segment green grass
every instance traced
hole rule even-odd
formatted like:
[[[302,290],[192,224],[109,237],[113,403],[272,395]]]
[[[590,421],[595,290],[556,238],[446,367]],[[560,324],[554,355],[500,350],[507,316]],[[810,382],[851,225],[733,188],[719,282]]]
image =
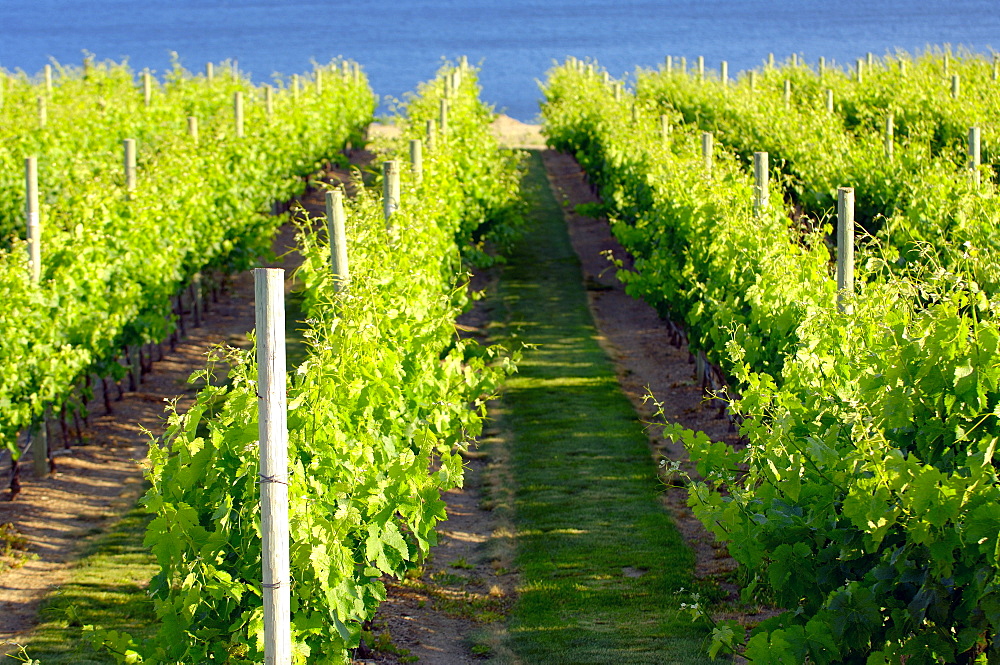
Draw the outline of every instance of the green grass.
[[[531,154],[526,186],[532,207],[532,223],[504,270],[499,291],[507,317],[507,333],[537,347],[526,350],[517,374],[505,386],[502,397],[505,426],[511,429],[518,569],[522,578],[508,632],[511,649],[526,663],[705,663],[706,630],[678,611],[681,587],[692,587],[693,557],[658,501],[660,487],[641,422],[617,384],[613,366],[597,342],[576,255],[571,247],[561,210],[551,194],[539,153]]]
[[[74,571],[70,582],[51,595],[44,603],[39,614],[40,624],[25,646],[29,656],[45,665],[114,663],[110,655],[97,652],[84,634],[83,626],[92,625],[105,629],[128,632],[138,641],[155,633],[156,627],[152,602],[145,593],[146,582],[158,571],[154,557],[141,544],[149,517],[137,508],[128,513],[106,533],[95,538]],[[16,663],[15,657],[0,657],[0,663]]]

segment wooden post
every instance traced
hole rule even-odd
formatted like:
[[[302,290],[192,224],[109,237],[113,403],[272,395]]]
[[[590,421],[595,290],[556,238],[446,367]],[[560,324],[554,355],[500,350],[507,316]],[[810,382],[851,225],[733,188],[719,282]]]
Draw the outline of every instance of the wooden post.
[[[410,139],[410,151],[411,171],[415,182],[420,183],[422,180],[422,141],[419,139]]]
[[[191,137],[195,145],[197,145],[199,141],[199,133],[198,118],[194,116],[187,116],[187,123],[188,133]]]
[[[864,60],[858,57],[856,67],[856,80],[859,84],[863,82],[863,78]]]
[[[751,93],[755,93],[756,81],[756,72],[753,70],[751,70],[748,76],[749,90]]]
[[[753,161],[754,179],[754,199],[753,206],[755,214],[759,216],[765,212],[769,206],[769,156],[767,152],[755,152]]]
[[[271,117],[273,114],[273,87],[270,85],[266,85],[264,90],[265,112],[267,117]]]
[[[136,156],[136,143],[135,139],[123,139],[124,157],[125,187],[127,195],[132,193],[136,188],[137,175]]]
[[[345,227],[345,214],[343,206],[343,192],[339,189],[327,191],[325,197],[328,229],[330,246],[330,259],[335,291],[339,292],[346,288],[350,278]]]
[[[868,52],[866,55],[867,66],[870,71],[874,66],[874,55],[872,52]]]
[[[399,208],[400,200],[400,184],[398,162],[393,160],[383,162],[383,200],[385,221],[387,228],[391,228],[391,218]]]
[[[443,83],[444,87],[443,90],[443,99],[451,99],[453,95],[452,86],[452,79],[450,75],[445,75]]]
[[[980,135],[980,128],[977,126],[972,126],[969,131],[968,147],[969,161],[969,168],[971,169],[973,180],[976,186],[981,185],[981,172],[979,168],[981,164]]]
[[[214,64],[211,62],[207,62],[205,72],[206,70],[206,80],[211,83],[214,79]]]
[[[826,103],[827,111],[832,114],[835,108],[834,105],[834,93],[832,89],[826,89]]]
[[[670,137],[670,124],[668,116],[665,114],[661,114],[660,119],[660,126],[661,140],[664,146],[668,145]]]
[[[891,113],[887,115],[885,123],[884,142],[885,159],[890,162],[893,160],[894,152],[894,117]]]
[[[783,98],[785,107],[788,108],[791,102],[791,81],[785,78],[783,88]]]
[[[44,74],[46,93],[51,94],[53,86],[52,68],[50,64],[46,64],[44,68]]]
[[[284,269],[254,269],[257,347],[260,459],[259,479],[261,502],[262,566],[262,587],[264,622],[265,662],[269,665],[292,665],[291,639],[288,504],[286,364],[285,348]]]
[[[721,82],[723,86],[728,86],[728,62],[723,60],[720,65],[720,76]]]
[[[768,68],[773,68],[775,64],[775,60],[774,53],[772,52],[768,54],[767,65]]]
[[[435,135],[436,130],[435,125],[435,121],[432,119],[428,119],[426,123],[427,151],[429,152],[433,151],[434,147]]]
[[[25,206],[30,275],[32,283],[39,284],[41,276],[41,240],[37,164],[37,158],[28,156],[25,162],[26,208]],[[33,433],[34,465],[35,475],[40,478],[46,477],[49,471],[48,454],[47,422],[44,414],[41,423],[29,430],[29,435]]]
[[[439,118],[438,125],[442,138],[447,134],[448,126],[448,115],[449,107],[447,99],[442,98],[440,101],[439,110]]]
[[[322,95],[323,91],[323,74],[322,70],[318,69],[315,72],[315,84],[317,96]]]
[[[614,98],[616,102],[620,102],[622,98],[623,92],[622,87],[622,82],[618,81],[614,81]]]
[[[792,53],[791,56],[791,63],[792,67],[797,67],[799,63],[798,62],[798,57],[797,53]]]
[[[903,59],[899,59],[899,72],[900,76],[905,78],[907,75],[907,61]]]
[[[37,157],[27,157],[25,164],[26,208],[25,206],[29,260],[29,266],[32,282],[39,283],[41,275],[41,240],[37,161]]]
[[[960,95],[960,74],[953,74],[951,78],[951,95],[952,99],[958,99]]]
[[[698,74],[699,80],[704,80],[705,76],[704,56],[699,55],[697,59],[697,64]]]
[[[672,56],[668,55],[665,58],[665,73],[672,73]]]
[[[39,128],[45,128],[47,124],[47,104],[45,96],[38,96],[37,101]]]
[[[825,75],[826,63],[824,56],[820,56],[818,64],[818,74],[821,79]]]
[[[943,72],[945,76],[948,76],[950,72],[950,57],[947,51],[943,53]]]
[[[710,132],[702,132],[702,151],[705,170],[707,175],[711,175],[713,163],[713,134]]]
[[[842,187],[838,189],[837,270],[838,307],[843,311],[845,310],[844,300],[846,296],[852,295],[854,290],[854,188]]]
[[[143,82],[143,91],[144,103],[147,108],[151,105],[152,93],[152,79],[151,75],[148,71],[144,71],[142,76]]]
[[[235,132],[237,138],[244,138],[244,118],[243,95],[241,91],[236,91],[234,94],[234,110]]]
[[[680,72],[686,75],[687,73],[687,64],[686,57],[682,56],[680,59]]]

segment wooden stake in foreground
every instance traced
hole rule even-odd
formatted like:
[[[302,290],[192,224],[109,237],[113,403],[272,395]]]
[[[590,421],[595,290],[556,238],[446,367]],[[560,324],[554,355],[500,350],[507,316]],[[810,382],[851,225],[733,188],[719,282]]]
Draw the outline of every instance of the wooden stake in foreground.
[[[838,306],[843,312],[845,308],[843,301],[845,297],[853,295],[854,283],[854,188],[842,187],[838,189],[837,265],[837,298]]]
[[[347,245],[345,227],[345,214],[343,206],[343,191],[338,189],[333,191],[327,191],[325,197],[327,218],[330,246],[331,271],[334,279],[335,290],[339,292],[345,288],[350,278],[348,262]]]
[[[284,269],[254,269],[258,375],[260,460],[260,477],[262,552],[265,661],[268,665],[291,665],[289,537],[288,512],[286,358],[285,351]]]
[[[199,138],[198,118],[194,116],[188,116],[187,119],[188,134],[192,137],[193,142],[197,145]]]

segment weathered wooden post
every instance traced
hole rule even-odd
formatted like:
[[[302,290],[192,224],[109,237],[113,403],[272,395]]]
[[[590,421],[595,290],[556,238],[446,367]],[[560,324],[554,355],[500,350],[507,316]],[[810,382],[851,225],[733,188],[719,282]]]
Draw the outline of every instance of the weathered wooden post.
[[[818,76],[822,79],[825,74],[826,65],[826,61],[824,56],[820,56],[818,63]]]
[[[449,104],[447,99],[441,98],[439,106],[439,114],[438,127],[442,138],[446,136],[448,129],[448,122]]]
[[[960,74],[953,74],[951,77],[951,95],[952,99],[958,99],[960,95]]]
[[[754,181],[754,195],[753,208],[756,215],[760,217],[769,207],[769,156],[767,152],[755,152],[753,161]]]
[[[211,83],[214,79],[214,64],[211,62],[207,62],[205,70],[206,76],[206,80]]]
[[[972,126],[969,131],[968,147],[969,161],[969,165],[975,185],[978,186],[981,184],[981,172],[980,168],[981,162],[980,128],[977,126]]]
[[[147,108],[151,105],[152,97],[152,77],[149,71],[144,71],[142,76],[143,84],[143,90],[144,104]]]
[[[828,112],[832,114],[835,110],[834,103],[834,93],[832,89],[826,89],[826,107]]]
[[[187,116],[187,128],[189,136],[191,137],[194,144],[197,145],[199,141],[199,131],[198,118],[194,116]]]
[[[720,66],[720,76],[721,82],[723,86],[728,86],[728,61],[722,60]]]
[[[335,290],[339,292],[346,288],[350,278],[345,227],[345,214],[343,204],[343,192],[339,189],[327,191],[325,198],[330,250],[331,272],[333,276]]]
[[[862,58],[858,58],[856,64],[856,79],[857,83],[862,83],[864,76],[863,72],[864,68],[864,61]]]
[[[707,175],[711,175],[713,164],[713,134],[710,132],[702,132],[702,150],[704,167]]]
[[[41,229],[38,184],[37,159],[29,156],[25,161],[25,177],[26,199],[25,206],[30,276],[33,283],[37,285],[41,277]],[[49,472],[49,454],[46,409],[40,422],[32,426],[29,430],[33,452],[33,467],[36,478],[45,478]]]
[[[45,88],[47,94],[51,94],[53,86],[52,68],[50,64],[45,64],[44,69]]]
[[[270,85],[266,85],[264,91],[265,110],[266,116],[270,118],[273,114],[273,87]]]
[[[136,143],[135,139],[123,139],[125,185],[126,195],[130,197],[136,188],[137,180],[136,147]]]
[[[751,93],[755,93],[756,83],[756,72],[753,70],[751,70],[748,75],[748,80],[749,90]]]
[[[409,144],[410,148],[410,152],[411,172],[416,183],[422,182],[422,141],[419,139],[411,139]]]
[[[391,218],[399,208],[400,202],[400,178],[398,161],[393,160],[383,162],[383,198],[385,223],[387,228],[391,228]]]
[[[31,280],[36,283],[40,281],[41,273],[41,242],[37,158],[28,156],[25,160],[25,174],[26,202],[25,206],[29,263],[31,274]]]
[[[697,59],[697,68],[699,80],[703,81],[705,77],[705,73],[704,56],[699,55]]]
[[[260,458],[259,478],[261,509],[262,559],[262,587],[264,622],[265,664],[292,665],[291,637],[288,503],[286,366],[284,296],[284,269],[254,269],[257,349]]]
[[[672,56],[668,55],[665,58],[665,68],[664,68],[666,73],[672,73]]]
[[[664,146],[668,145],[670,138],[670,130],[671,130],[669,118],[666,114],[661,114],[660,119],[660,126],[661,140]]]
[[[854,288],[854,188],[842,187],[838,189],[837,274],[838,307],[845,312],[845,299],[853,294]]]

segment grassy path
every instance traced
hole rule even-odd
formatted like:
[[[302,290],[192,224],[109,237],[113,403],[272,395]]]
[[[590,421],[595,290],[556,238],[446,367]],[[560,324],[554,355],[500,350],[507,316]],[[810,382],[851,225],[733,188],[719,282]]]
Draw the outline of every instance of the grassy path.
[[[508,319],[508,333],[537,347],[525,351],[518,373],[504,388],[505,426],[512,431],[512,470],[516,485],[515,513],[521,586],[509,629],[510,645],[523,663],[710,663],[704,655],[705,633],[678,612],[678,588],[691,586],[692,558],[657,499],[659,486],[643,429],[626,397],[619,390],[612,365],[597,342],[576,256],[571,247],[561,210],[550,191],[539,153],[532,154],[527,182],[532,211],[530,228],[504,270],[499,291]]]

